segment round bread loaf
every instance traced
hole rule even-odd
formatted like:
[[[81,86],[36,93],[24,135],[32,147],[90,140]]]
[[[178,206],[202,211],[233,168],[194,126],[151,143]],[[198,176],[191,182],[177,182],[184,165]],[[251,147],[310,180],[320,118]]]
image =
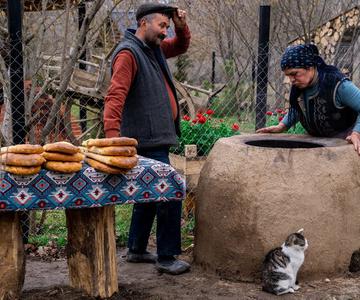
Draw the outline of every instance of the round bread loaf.
[[[44,145],[43,147],[45,151],[50,152],[58,152],[68,154],[75,154],[79,152],[81,152],[80,151],[79,147],[75,146],[70,143],[63,141],[62,142],[58,142]]]
[[[57,172],[64,173],[74,173],[80,171],[82,168],[82,163],[76,162],[67,162],[51,161],[47,161],[44,165],[45,169]]]
[[[135,147],[131,146],[110,146],[104,147],[90,146],[90,147],[86,149],[90,152],[97,154],[103,155],[118,156],[132,156],[136,155],[137,152]]]
[[[9,153],[5,153],[0,156],[0,162],[5,165],[18,166],[26,167],[41,166],[45,161],[45,159],[39,154],[27,154]]]
[[[17,175],[24,175],[22,176],[38,174],[40,172],[41,168],[41,166],[33,167],[27,167],[15,166],[1,165],[1,169],[9,173]]]
[[[85,157],[88,157],[98,161],[107,165],[113,166],[119,168],[126,169],[130,169],[136,166],[138,161],[138,157],[136,156],[129,157],[121,156],[105,156],[89,152],[87,152]]]
[[[138,144],[137,140],[132,138],[124,137],[115,137],[117,138],[112,138],[94,139],[90,139],[83,142],[82,145],[86,147],[95,146],[101,147],[114,146],[137,146]]]
[[[87,163],[96,170],[104,173],[111,174],[123,174],[127,172],[127,170],[109,166],[105,164],[95,160],[88,157],[86,157],[85,160],[86,164]]]
[[[83,160],[84,160],[84,154],[80,153],[71,154],[67,154],[54,152],[45,152],[41,154],[47,161],[53,161],[72,162],[79,162]]]
[[[42,146],[40,145],[23,144],[19,144],[19,145],[10,146],[6,147],[2,147],[0,150],[0,153],[9,153],[28,154],[41,154],[44,150]]]

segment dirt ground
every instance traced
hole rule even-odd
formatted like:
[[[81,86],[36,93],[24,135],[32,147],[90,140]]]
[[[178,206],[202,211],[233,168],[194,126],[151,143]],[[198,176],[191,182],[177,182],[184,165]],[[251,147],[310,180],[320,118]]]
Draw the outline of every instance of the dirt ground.
[[[345,274],[340,277],[301,283],[302,288],[295,294],[291,295],[275,296],[262,292],[259,284],[241,283],[223,280],[215,275],[205,273],[200,267],[193,266],[191,272],[179,276],[159,275],[151,264],[130,264],[125,262],[126,249],[119,249],[118,254],[119,294],[113,296],[111,300],[124,299],[213,299],[219,300],[226,299],[263,299],[267,300],[280,298],[284,300],[315,299],[337,300],[360,299],[360,274]],[[24,289],[21,299],[34,300],[52,299],[57,300],[88,300],[94,298],[88,297],[81,292],[70,288],[68,280],[66,259],[48,262],[33,258],[28,258],[27,262]],[[191,254],[181,258],[191,262]]]

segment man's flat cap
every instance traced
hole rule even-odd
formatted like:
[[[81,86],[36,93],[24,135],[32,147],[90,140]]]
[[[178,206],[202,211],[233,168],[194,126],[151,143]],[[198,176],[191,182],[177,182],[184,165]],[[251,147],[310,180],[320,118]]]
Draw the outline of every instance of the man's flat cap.
[[[140,6],[139,7],[136,12],[136,19],[137,21],[141,19],[143,17],[150,14],[155,13],[159,13],[167,15],[170,17],[172,16],[173,12],[177,10],[177,8],[172,6],[156,3],[147,3]]]

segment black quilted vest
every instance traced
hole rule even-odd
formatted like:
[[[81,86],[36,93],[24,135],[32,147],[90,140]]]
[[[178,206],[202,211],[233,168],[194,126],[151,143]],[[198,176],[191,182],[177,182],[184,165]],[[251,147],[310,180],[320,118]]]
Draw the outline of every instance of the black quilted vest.
[[[137,139],[139,144],[139,148],[149,148],[163,146],[171,146],[177,144],[177,136],[180,136],[179,109],[179,105],[176,96],[176,90],[172,81],[172,77],[164,56],[160,48],[152,49],[135,36],[133,30],[126,30],[124,40],[118,45],[113,54],[111,66],[113,65],[115,58],[119,52],[126,49],[131,51],[135,58],[137,65],[137,73],[127,96],[124,107],[121,126],[121,135]],[[178,108],[178,115],[175,121],[173,120],[170,100],[164,80],[165,76],[175,96]]]
[[[290,106],[295,109],[295,111],[302,125],[310,135],[322,137],[332,137],[352,127],[356,121],[357,115],[353,110],[347,107],[341,108],[336,107],[335,102],[336,91],[339,85],[344,81],[349,79],[336,68],[336,67],[323,64],[317,67],[318,72],[319,88],[318,93],[313,97],[308,100],[307,111],[301,105],[303,91],[295,86],[292,86],[290,94]]]

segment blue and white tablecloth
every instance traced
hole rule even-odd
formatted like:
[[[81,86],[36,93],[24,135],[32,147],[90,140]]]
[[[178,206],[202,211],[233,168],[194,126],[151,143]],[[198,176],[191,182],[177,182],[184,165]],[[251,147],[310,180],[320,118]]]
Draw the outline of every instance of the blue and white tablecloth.
[[[69,174],[65,174],[43,170],[38,174],[30,176],[20,176],[0,171],[0,211],[13,211],[17,210],[78,208],[91,207],[99,207],[111,204],[141,203],[165,201],[182,201],[185,196],[185,183],[183,177],[176,172],[171,166],[155,160],[144,158],[140,156],[138,165],[125,174],[117,175],[111,175],[100,172],[85,164],[80,172]]]

